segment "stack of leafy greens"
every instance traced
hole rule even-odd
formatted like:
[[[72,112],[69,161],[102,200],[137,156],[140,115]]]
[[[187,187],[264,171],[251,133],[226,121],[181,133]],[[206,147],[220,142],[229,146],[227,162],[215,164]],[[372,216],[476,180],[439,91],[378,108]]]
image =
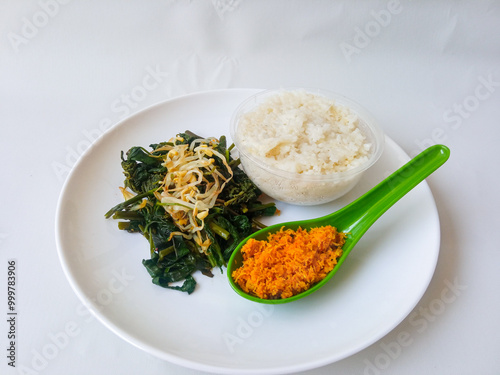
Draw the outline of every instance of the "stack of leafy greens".
[[[212,277],[212,269],[217,267],[222,270],[237,245],[250,234],[265,226],[256,219],[261,216],[271,216],[278,212],[274,203],[263,204],[259,200],[261,192],[239,167],[239,159],[234,159],[230,153],[233,146],[227,147],[225,137],[204,139],[187,130],[166,142],[150,145],[151,151],[141,147],[133,147],[120,157],[125,179],[122,190],[125,200],[108,211],[104,217],[118,219],[118,228],[133,233],[141,233],[150,243],[150,258],[142,261],[151,276],[153,283],[163,287],[192,293],[197,283],[191,274],[198,270],[204,275]]]

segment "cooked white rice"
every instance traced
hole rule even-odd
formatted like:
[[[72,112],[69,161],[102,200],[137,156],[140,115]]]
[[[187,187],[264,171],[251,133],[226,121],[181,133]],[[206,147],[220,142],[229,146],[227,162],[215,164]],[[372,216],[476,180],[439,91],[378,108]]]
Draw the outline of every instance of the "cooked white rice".
[[[238,131],[238,138],[246,152],[267,164],[282,170],[304,174],[326,174],[345,171],[361,164],[368,159],[371,146],[359,129],[357,116],[347,108],[336,104],[335,100],[301,90],[282,92],[272,96],[252,110],[242,115],[239,122]]]

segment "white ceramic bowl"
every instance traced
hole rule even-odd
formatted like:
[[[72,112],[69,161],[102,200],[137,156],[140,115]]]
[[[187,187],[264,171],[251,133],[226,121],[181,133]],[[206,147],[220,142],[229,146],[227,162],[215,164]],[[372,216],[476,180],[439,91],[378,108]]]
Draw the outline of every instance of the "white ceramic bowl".
[[[244,170],[253,181],[265,194],[279,201],[297,205],[316,205],[332,201],[346,194],[357,184],[364,172],[378,160],[383,150],[384,144],[384,134],[370,113],[359,104],[339,94],[317,89],[303,89],[289,88],[287,89],[269,90],[263,91],[245,100],[235,111],[231,120],[231,136],[238,152]],[[296,91],[302,90],[308,93],[325,97],[334,100],[336,106],[347,108],[353,114],[357,117],[357,127],[365,138],[365,142],[371,145],[368,154],[360,164],[338,172],[320,173],[314,174],[298,173],[283,169],[269,162],[264,155],[258,155],[247,147],[248,139],[242,136],[240,127],[242,116],[247,115],[261,105],[267,103],[272,96],[278,95],[286,91]],[[266,140],[253,139],[253,143]]]

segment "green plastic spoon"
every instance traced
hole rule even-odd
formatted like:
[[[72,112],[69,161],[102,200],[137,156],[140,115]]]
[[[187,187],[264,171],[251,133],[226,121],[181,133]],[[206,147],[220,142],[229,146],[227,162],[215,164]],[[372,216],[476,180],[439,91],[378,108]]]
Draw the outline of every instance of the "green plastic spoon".
[[[426,149],[372,189],[348,205],[333,213],[314,219],[275,224],[258,231],[248,237],[235,249],[228,263],[227,273],[230,284],[235,291],[241,296],[252,301],[269,304],[278,304],[290,302],[297,300],[316,291],[329,281],[345,260],[355,245],[376,220],[405,195],[448,160],[451,151],[444,145],[435,145]],[[295,230],[300,227],[307,229],[326,225],[333,225],[337,230],[348,234],[343,249],[343,253],[334,269],[321,281],[302,293],[283,299],[262,299],[244,292],[236,283],[231,276],[234,270],[241,266],[243,261],[241,252],[241,248],[248,239],[253,238],[260,240],[265,240],[269,234],[278,231],[283,227]]]

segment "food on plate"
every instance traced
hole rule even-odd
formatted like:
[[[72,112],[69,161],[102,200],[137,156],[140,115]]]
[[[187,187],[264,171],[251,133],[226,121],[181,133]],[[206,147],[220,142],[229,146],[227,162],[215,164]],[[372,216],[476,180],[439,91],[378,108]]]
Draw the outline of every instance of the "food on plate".
[[[233,271],[232,276],[235,281],[241,288],[245,292],[263,299],[282,299],[291,297],[306,290],[324,278],[336,266],[338,258],[342,255],[342,247],[345,242],[345,233],[339,232],[332,226],[321,226],[308,230],[300,228],[295,231],[291,229],[283,230],[270,234],[266,240],[249,239],[242,248],[243,261],[242,266]]]
[[[347,108],[336,104],[333,99],[299,90],[295,91],[284,91],[271,97],[257,107],[241,116],[238,131],[241,137],[241,144],[249,154],[268,165],[289,172],[301,174],[326,174],[334,172],[342,172],[360,165],[367,160],[371,145],[357,126],[358,116]]]
[[[249,176],[265,193],[274,198],[289,203],[305,205],[325,203],[341,196],[350,190],[358,181],[362,172],[374,163],[380,154],[381,133],[367,114],[353,104],[346,104],[334,97],[304,90],[280,90],[261,93],[243,103],[237,110],[232,120],[232,135],[241,158],[243,167]]]
[[[142,261],[156,285],[191,293],[195,290],[196,282],[192,275],[197,269],[207,276],[213,276],[211,270],[216,267],[222,268],[240,241],[264,225],[256,219],[261,216],[272,216],[278,212],[275,203],[263,203],[259,201],[260,191],[239,167],[239,159],[234,159],[230,153],[232,146],[226,148],[226,138],[203,138],[187,130],[166,142],[150,145],[151,151],[141,147],[132,147],[122,158],[121,164],[125,177],[124,186],[120,188],[125,200],[108,211],[104,217],[120,220],[118,228],[133,233],[141,233],[150,243],[150,258]]]

